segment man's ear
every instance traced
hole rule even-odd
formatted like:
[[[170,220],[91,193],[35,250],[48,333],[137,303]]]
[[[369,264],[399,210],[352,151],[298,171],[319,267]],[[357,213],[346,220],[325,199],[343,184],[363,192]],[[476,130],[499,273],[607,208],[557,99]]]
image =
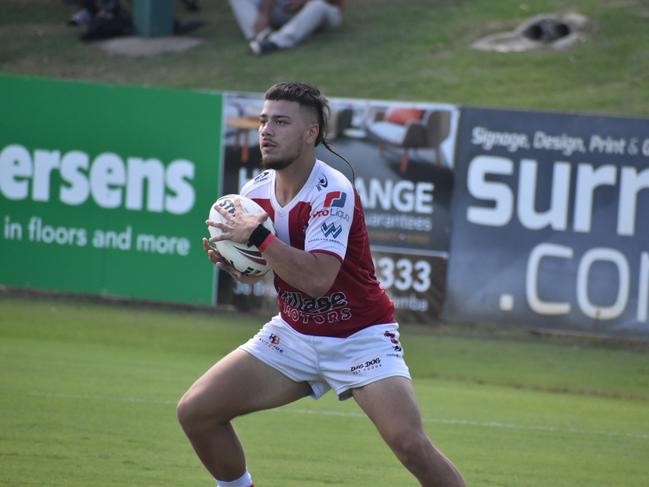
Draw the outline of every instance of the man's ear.
[[[315,141],[317,140],[319,133],[319,128],[320,130],[319,124],[315,123],[313,123],[308,127],[306,135],[306,141],[310,144],[314,144],[315,146]]]

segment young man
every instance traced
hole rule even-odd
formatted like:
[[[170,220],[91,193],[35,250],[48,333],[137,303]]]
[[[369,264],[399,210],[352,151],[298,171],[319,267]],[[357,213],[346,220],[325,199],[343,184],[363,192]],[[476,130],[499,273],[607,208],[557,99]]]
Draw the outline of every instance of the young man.
[[[333,29],[339,27],[342,22],[342,8],[345,0],[230,0],[230,6],[252,52],[256,55],[268,54],[278,50],[294,47],[316,31],[322,29]]]
[[[316,88],[300,83],[280,83],[267,90],[260,119],[259,138],[264,172],[245,185],[241,192],[262,206],[268,215],[250,215],[238,208],[232,216],[225,212],[226,223],[206,222],[223,230],[221,238],[257,246],[273,269],[278,297],[279,312],[252,339],[222,359],[202,376],[184,395],[178,406],[178,417],[197,454],[221,487],[248,487],[252,485],[241,446],[231,424],[233,418],[251,412],[285,405],[308,395],[318,398],[330,388],[342,399],[352,397],[373,422],[385,441],[408,470],[426,487],[464,487],[463,479],[455,467],[431,442],[424,432],[418,406],[399,340],[398,326],[393,317],[393,304],[375,277],[360,200],[353,186],[343,175],[315,157],[315,147],[325,139],[328,110],[327,101]],[[203,244],[210,260],[221,269],[246,282],[254,282],[225,263],[204,238]],[[267,217],[271,217],[277,232],[276,238],[260,225]]]

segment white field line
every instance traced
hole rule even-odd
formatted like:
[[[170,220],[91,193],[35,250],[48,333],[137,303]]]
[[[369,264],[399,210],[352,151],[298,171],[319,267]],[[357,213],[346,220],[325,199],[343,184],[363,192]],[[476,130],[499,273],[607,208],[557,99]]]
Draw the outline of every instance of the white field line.
[[[460,419],[449,419],[424,417],[422,422],[434,424],[468,426],[497,429],[506,429],[526,431],[536,431],[563,434],[590,435],[629,438],[639,440],[649,440],[649,433],[627,433],[611,431],[582,429],[583,428],[570,428],[541,425],[508,423],[493,421],[483,421]],[[32,391],[29,396],[85,400],[109,401],[163,405],[177,405],[177,400],[160,400],[126,396],[112,396],[54,393]],[[365,414],[358,412],[350,412],[287,407],[271,409],[270,412],[320,416],[331,416],[353,418],[366,418]]]

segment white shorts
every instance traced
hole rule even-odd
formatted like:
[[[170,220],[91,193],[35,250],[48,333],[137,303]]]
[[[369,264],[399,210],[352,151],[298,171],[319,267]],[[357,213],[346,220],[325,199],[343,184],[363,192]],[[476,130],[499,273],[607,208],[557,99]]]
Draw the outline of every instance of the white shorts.
[[[319,398],[330,389],[334,389],[340,400],[351,398],[351,390],[391,376],[401,376],[410,379],[410,373],[404,360],[402,347],[400,343],[397,323],[374,325],[364,329],[346,338],[323,337],[300,334],[292,328],[278,315],[272,318],[254,337],[239,347],[282,373],[296,382],[308,382],[312,390],[312,397]]]

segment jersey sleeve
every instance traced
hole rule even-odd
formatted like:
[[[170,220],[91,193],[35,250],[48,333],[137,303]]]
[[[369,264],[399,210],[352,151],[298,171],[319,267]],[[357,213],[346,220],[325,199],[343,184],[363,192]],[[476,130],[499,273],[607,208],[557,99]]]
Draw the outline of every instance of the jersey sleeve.
[[[324,191],[316,196],[312,201],[311,213],[305,235],[305,251],[316,253],[326,253],[331,254],[343,261],[346,255],[349,233],[353,222],[355,199],[351,182],[348,186],[341,185],[337,188],[330,187],[328,191]]]

